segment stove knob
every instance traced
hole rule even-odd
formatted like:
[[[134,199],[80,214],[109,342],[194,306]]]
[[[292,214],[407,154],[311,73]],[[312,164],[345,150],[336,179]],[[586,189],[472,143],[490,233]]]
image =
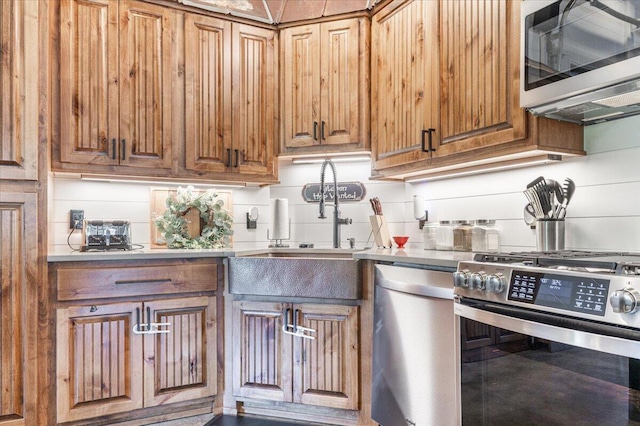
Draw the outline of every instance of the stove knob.
[[[619,313],[632,313],[636,311],[640,308],[640,293],[636,289],[632,288],[627,288],[615,291],[611,296],[609,300],[614,312]]]
[[[457,287],[464,287],[464,288],[468,287],[469,283],[470,271],[467,269],[463,269],[463,270],[455,272],[453,275],[454,281],[454,286]]]
[[[503,274],[498,272],[498,273],[490,275],[486,278],[486,290],[495,293],[499,293],[503,292],[506,288],[506,279]]]
[[[479,272],[471,274],[471,276],[469,282],[469,288],[472,289],[484,290],[485,289],[486,277],[486,273],[483,271],[479,271]]]

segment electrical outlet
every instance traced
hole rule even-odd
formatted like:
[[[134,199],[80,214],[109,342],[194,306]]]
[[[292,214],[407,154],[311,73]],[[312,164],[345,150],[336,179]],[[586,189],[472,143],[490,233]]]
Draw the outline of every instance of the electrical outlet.
[[[70,214],[69,219],[70,220],[69,229],[82,229],[82,226],[84,218],[84,210],[70,210]]]

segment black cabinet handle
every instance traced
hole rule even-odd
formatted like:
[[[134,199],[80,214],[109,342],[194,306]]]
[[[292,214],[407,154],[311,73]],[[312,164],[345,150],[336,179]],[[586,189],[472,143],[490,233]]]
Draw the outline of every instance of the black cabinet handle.
[[[431,128],[427,129],[423,129],[422,131],[421,138],[421,146],[422,152],[433,152],[436,150],[433,148],[432,141],[432,136],[434,131],[435,133],[435,129]],[[427,142],[425,137],[428,133],[428,149],[427,146]]]
[[[298,330],[298,325],[299,309],[295,309],[293,319],[293,326],[294,332],[297,332]]]
[[[431,128],[429,129],[428,130],[429,134],[428,138],[428,142],[429,152],[434,152],[437,150],[433,148],[432,143],[432,138],[433,134],[435,131],[435,129]]]
[[[289,308],[287,308],[284,313],[283,325],[282,327],[283,331],[287,332],[289,331],[288,329],[290,324],[289,321],[290,317],[290,313],[291,309]]]
[[[140,308],[136,308],[136,323],[138,331],[140,327],[140,319],[141,321],[140,314]]]
[[[124,160],[126,159],[126,140],[124,139],[122,139],[121,144],[122,151],[121,154],[121,159]]]
[[[231,149],[227,149],[227,167],[230,168],[231,168],[232,164],[232,160]]]
[[[313,139],[316,140],[317,140],[317,131],[318,125],[317,121],[314,121],[313,124]]]
[[[236,169],[239,165],[239,149],[235,149],[235,162],[234,167],[236,167]]]
[[[150,330],[151,328],[151,310],[149,306],[147,306],[147,330]]]
[[[116,140],[114,137],[112,140],[112,154],[111,156],[114,161],[116,158]]]
[[[326,122],[324,121],[322,121],[321,134],[321,138],[322,140],[326,140],[325,133],[325,128]]]

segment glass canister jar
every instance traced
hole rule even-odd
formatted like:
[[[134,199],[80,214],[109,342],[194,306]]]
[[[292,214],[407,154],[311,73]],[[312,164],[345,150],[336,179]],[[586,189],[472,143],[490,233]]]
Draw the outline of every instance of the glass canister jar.
[[[437,222],[426,222],[423,227],[423,231],[424,249],[427,250],[435,250],[436,248],[437,236],[437,232],[439,225]]]
[[[459,221],[454,221],[453,226],[453,251],[472,251],[472,233],[473,225],[467,221],[461,220]]]
[[[472,251],[477,252],[499,252],[500,248],[500,241],[498,229],[495,226],[495,220],[487,220],[483,219],[481,220],[477,220],[474,225],[472,231]]]
[[[451,222],[446,220],[442,220],[444,221],[440,221],[438,227],[436,231],[436,250],[453,250],[453,228]]]

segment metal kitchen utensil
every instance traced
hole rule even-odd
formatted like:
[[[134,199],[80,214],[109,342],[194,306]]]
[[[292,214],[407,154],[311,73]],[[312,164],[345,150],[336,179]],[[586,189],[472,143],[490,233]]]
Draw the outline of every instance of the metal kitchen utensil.
[[[574,182],[570,178],[566,178],[563,186],[564,194],[564,201],[558,209],[558,212],[555,216],[559,219],[564,219],[566,215],[566,210],[569,203],[575,192],[576,187]]]
[[[535,179],[527,185],[527,189],[531,188],[541,183],[543,183],[545,182],[545,178],[543,176],[539,176],[539,177]]]
[[[532,207],[534,212],[534,216],[537,218],[542,218],[544,214],[543,211],[538,192],[533,188],[528,188],[523,192],[529,201]]]
[[[524,213],[524,220],[527,225],[531,226],[535,224],[536,220],[536,214],[533,207],[531,203],[529,203],[525,205],[523,213]]]
[[[542,208],[543,218],[548,218],[550,213],[552,209],[551,192],[551,187],[545,183],[546,184],[539,184],[535,186]]]

